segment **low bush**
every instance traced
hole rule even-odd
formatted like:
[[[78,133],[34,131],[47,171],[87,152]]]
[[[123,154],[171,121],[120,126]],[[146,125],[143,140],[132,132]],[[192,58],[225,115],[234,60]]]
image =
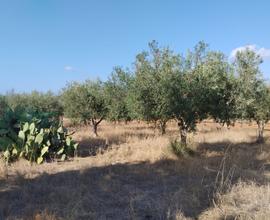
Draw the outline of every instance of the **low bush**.
[[[173,140],[171,140],[169,144],[169,148],[172,152],[174,154],[178,157],[180,158],[184,157],[184,158],[192,156],[194,156],[195,152],[191,149],[188,147],[184,145],[180,142],[175,139]]]
[[[16,109],[14,110],[7,108],[0,119],[0,152],[2,152],[4,158],[7,162],[11,162],[21,157],[33,162],[37,162],[39,164],[47,160],[58,159],[64,160],[70,156],[74,156],[74,152],[76,151],[78,144],[74,142],[64,127],[54,115],[49,113],[40,113],[32,114]]]

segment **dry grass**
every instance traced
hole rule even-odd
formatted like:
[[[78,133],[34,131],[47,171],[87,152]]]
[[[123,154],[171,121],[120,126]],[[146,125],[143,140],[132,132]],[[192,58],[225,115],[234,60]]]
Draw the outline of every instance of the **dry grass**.
[[[100,126],[98,138],[90,137],[90,129],[85,127],[77,128],[74,137],[80,144],[79,157],[69,161],[61,163],[57,162],[31,166],[28,162],[22,160],[13,164],[6,170],[3,163],[0,169],[0,219],[178,219],[191,219],[195,218],[210,219],[225,219],[231,217],[258,219],[269,216],[266,210],[270,195],[268,181],[270,169],[269,145],[267,141],[264,145],[253,144],[256,136],[255,125],[237,125],[229,130],[225,128],[220,128],[213,122],[204,122],[199,125],[197,133],[190,135],[189,140],[190,145],[196,152],[195,158],[179,159],[168,150],[169,141],[178,137],[178,130],[174,122],[169,124],[167,134],[162,136],[147,123],[112,124],[104,122]],[[270,135],[267,129],[265,135]]]
[[[239,183],[232,187],[232,188],[229,192],[219,197],[217,205],[214,208],[210,209],[201,215],[201,220],[224,219],[229,219],[254,220],[252,219],[261,220],[268,220],[270,217],[270,185],[266,185],[260,186],[254,183]]]

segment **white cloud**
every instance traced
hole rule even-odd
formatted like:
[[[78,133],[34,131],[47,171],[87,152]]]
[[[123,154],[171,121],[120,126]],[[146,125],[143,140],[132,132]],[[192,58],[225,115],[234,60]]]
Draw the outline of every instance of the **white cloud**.
[[[270,49],[262,47],[261,48],[254,44],[249,44],[251,45],[247,45],[236,48],[233,50],[232,51],[230,55],[230,58],[233,59],[235,58],[238,51],[243,51],[247,49],[254,51],[256,54],[260,55],[261,58],[266,59],[270,58]]]
[[[67,71],[74,71],[74,68],[72,66],[68,66],[68,65],[64,67],[64,70]]]
[[[263,58],[270,58],[270,49],[265,48],[261,48],[258,50],[258,54]]]

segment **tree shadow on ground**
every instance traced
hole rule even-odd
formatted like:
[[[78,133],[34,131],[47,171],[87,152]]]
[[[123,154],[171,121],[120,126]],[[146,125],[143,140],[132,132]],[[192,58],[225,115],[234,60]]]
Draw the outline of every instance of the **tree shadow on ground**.
[[[125,143],[127,143],[129,138],[133,138],[135,137],[139,139],[144,139],[151,138],[155,137],[155,134],[148,134],[141,132],[135,132],[137,133],[129,132],[125,132],[121,134],[122,135],[117,134],[106,137],[85,138],[78,142],[79,143],[78,154],[79,157],[83,157],[94,156],[98,153],[102,153],[109,149],[112,145],[119,145]]]
[[[227,163],[231,165],[235,165],[242,170],[256,170],[259,174],[264,171],[267,166],[267,158],[263,159],[257,159],[264,154],[269,158],[270,153],[270,145],[268,142],[260,143],[255,142],[257,141],[249,142],[233,143],[229,141],[224,142],[202,143],[197,146],[197,150],[200,155],[208,155],[209,160],[212,155],[220,155],[224,156],[225,151],[227,155]],[[255,136],[250,139],[256,140]],[[261,180],[260,177],[257,181]],[[256,174],[255,177],[259,177]],[[215,156],[212,157],[215,158]]]
[[[78,152],[78,157],[83,157],[94,156],[98,153],[108,150],[109,146],[105,138],[100,138],[96,137],[98,138],[85,138],[82,140],[77,143],[79,143]]]
[[[251,144],[243,143],[234,145],[228,150],[228,143],[219,144],[221,150],[216,148],[214,144],[206,144],[199,146],[200,156],[183,160],[161,160],[154,163],[144,162],[133,164],[118,164],[101,167],[93,167],[80,170],[59,172],[55,174],[43,174],[33,179],[28,179],[23,176],[17,176],[4,181],[2,179],[0,194],[0,219],[32,219],[36,214],[45,210],[58,218],[67,219],[169,219],[174,219],[178,211],[182,212],[184,216],[195,218],[210,206],[219,185],[217,177],[221,171],[225,177],[234,166],[234,174],[230,180],[232,185],[240,179],[247,181],[251,180],[262,184],[265,180],[259,171],[264,162],[256,159],[255,155],[260,152],[261,148]],[[224,159],[224,152],[228,155],[225,168],[220,170],[221,163]],[[213,154],[208,156],[207,152]]]

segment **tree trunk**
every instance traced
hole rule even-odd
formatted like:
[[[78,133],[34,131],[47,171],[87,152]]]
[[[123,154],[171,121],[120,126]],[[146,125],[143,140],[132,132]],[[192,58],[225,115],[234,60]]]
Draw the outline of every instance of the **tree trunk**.
[[[95,119],[91,119],[92,123],[92,131],[94,136],[97,137],[98,137],[97,128],[100,123],[103,119],[103,117],[101,117],[97,122]]]
[[[160,121],[160,127],[159,125],[160,129],[161,135],[165,135],[166,133],[166,121]]]
[[[180,130],[181,144],[182,146],[186,147],[187,145],[187,130],[185,128],[181,128]]]
[[[92,131],[94,136],[97,137],[98,137],[97,129],[97,125],[98,124],[94,123],[92,125]]]
[[[257,143],[263,143],[264,141],[264,135],[263,137],[264,128],[265,124],[264,121],[257,121],[258,128],[258,132]]]
[[[187,127],[184,121],[182,120],[181,119],[178,123],[179,128],[180,132],[180,142],[182,146],[186,147],[187,145],[187,132],[188,134],[187,129]]]
[[[244,123],[243,119],[242,118],[240,122],[241,126],[242,128]]]

